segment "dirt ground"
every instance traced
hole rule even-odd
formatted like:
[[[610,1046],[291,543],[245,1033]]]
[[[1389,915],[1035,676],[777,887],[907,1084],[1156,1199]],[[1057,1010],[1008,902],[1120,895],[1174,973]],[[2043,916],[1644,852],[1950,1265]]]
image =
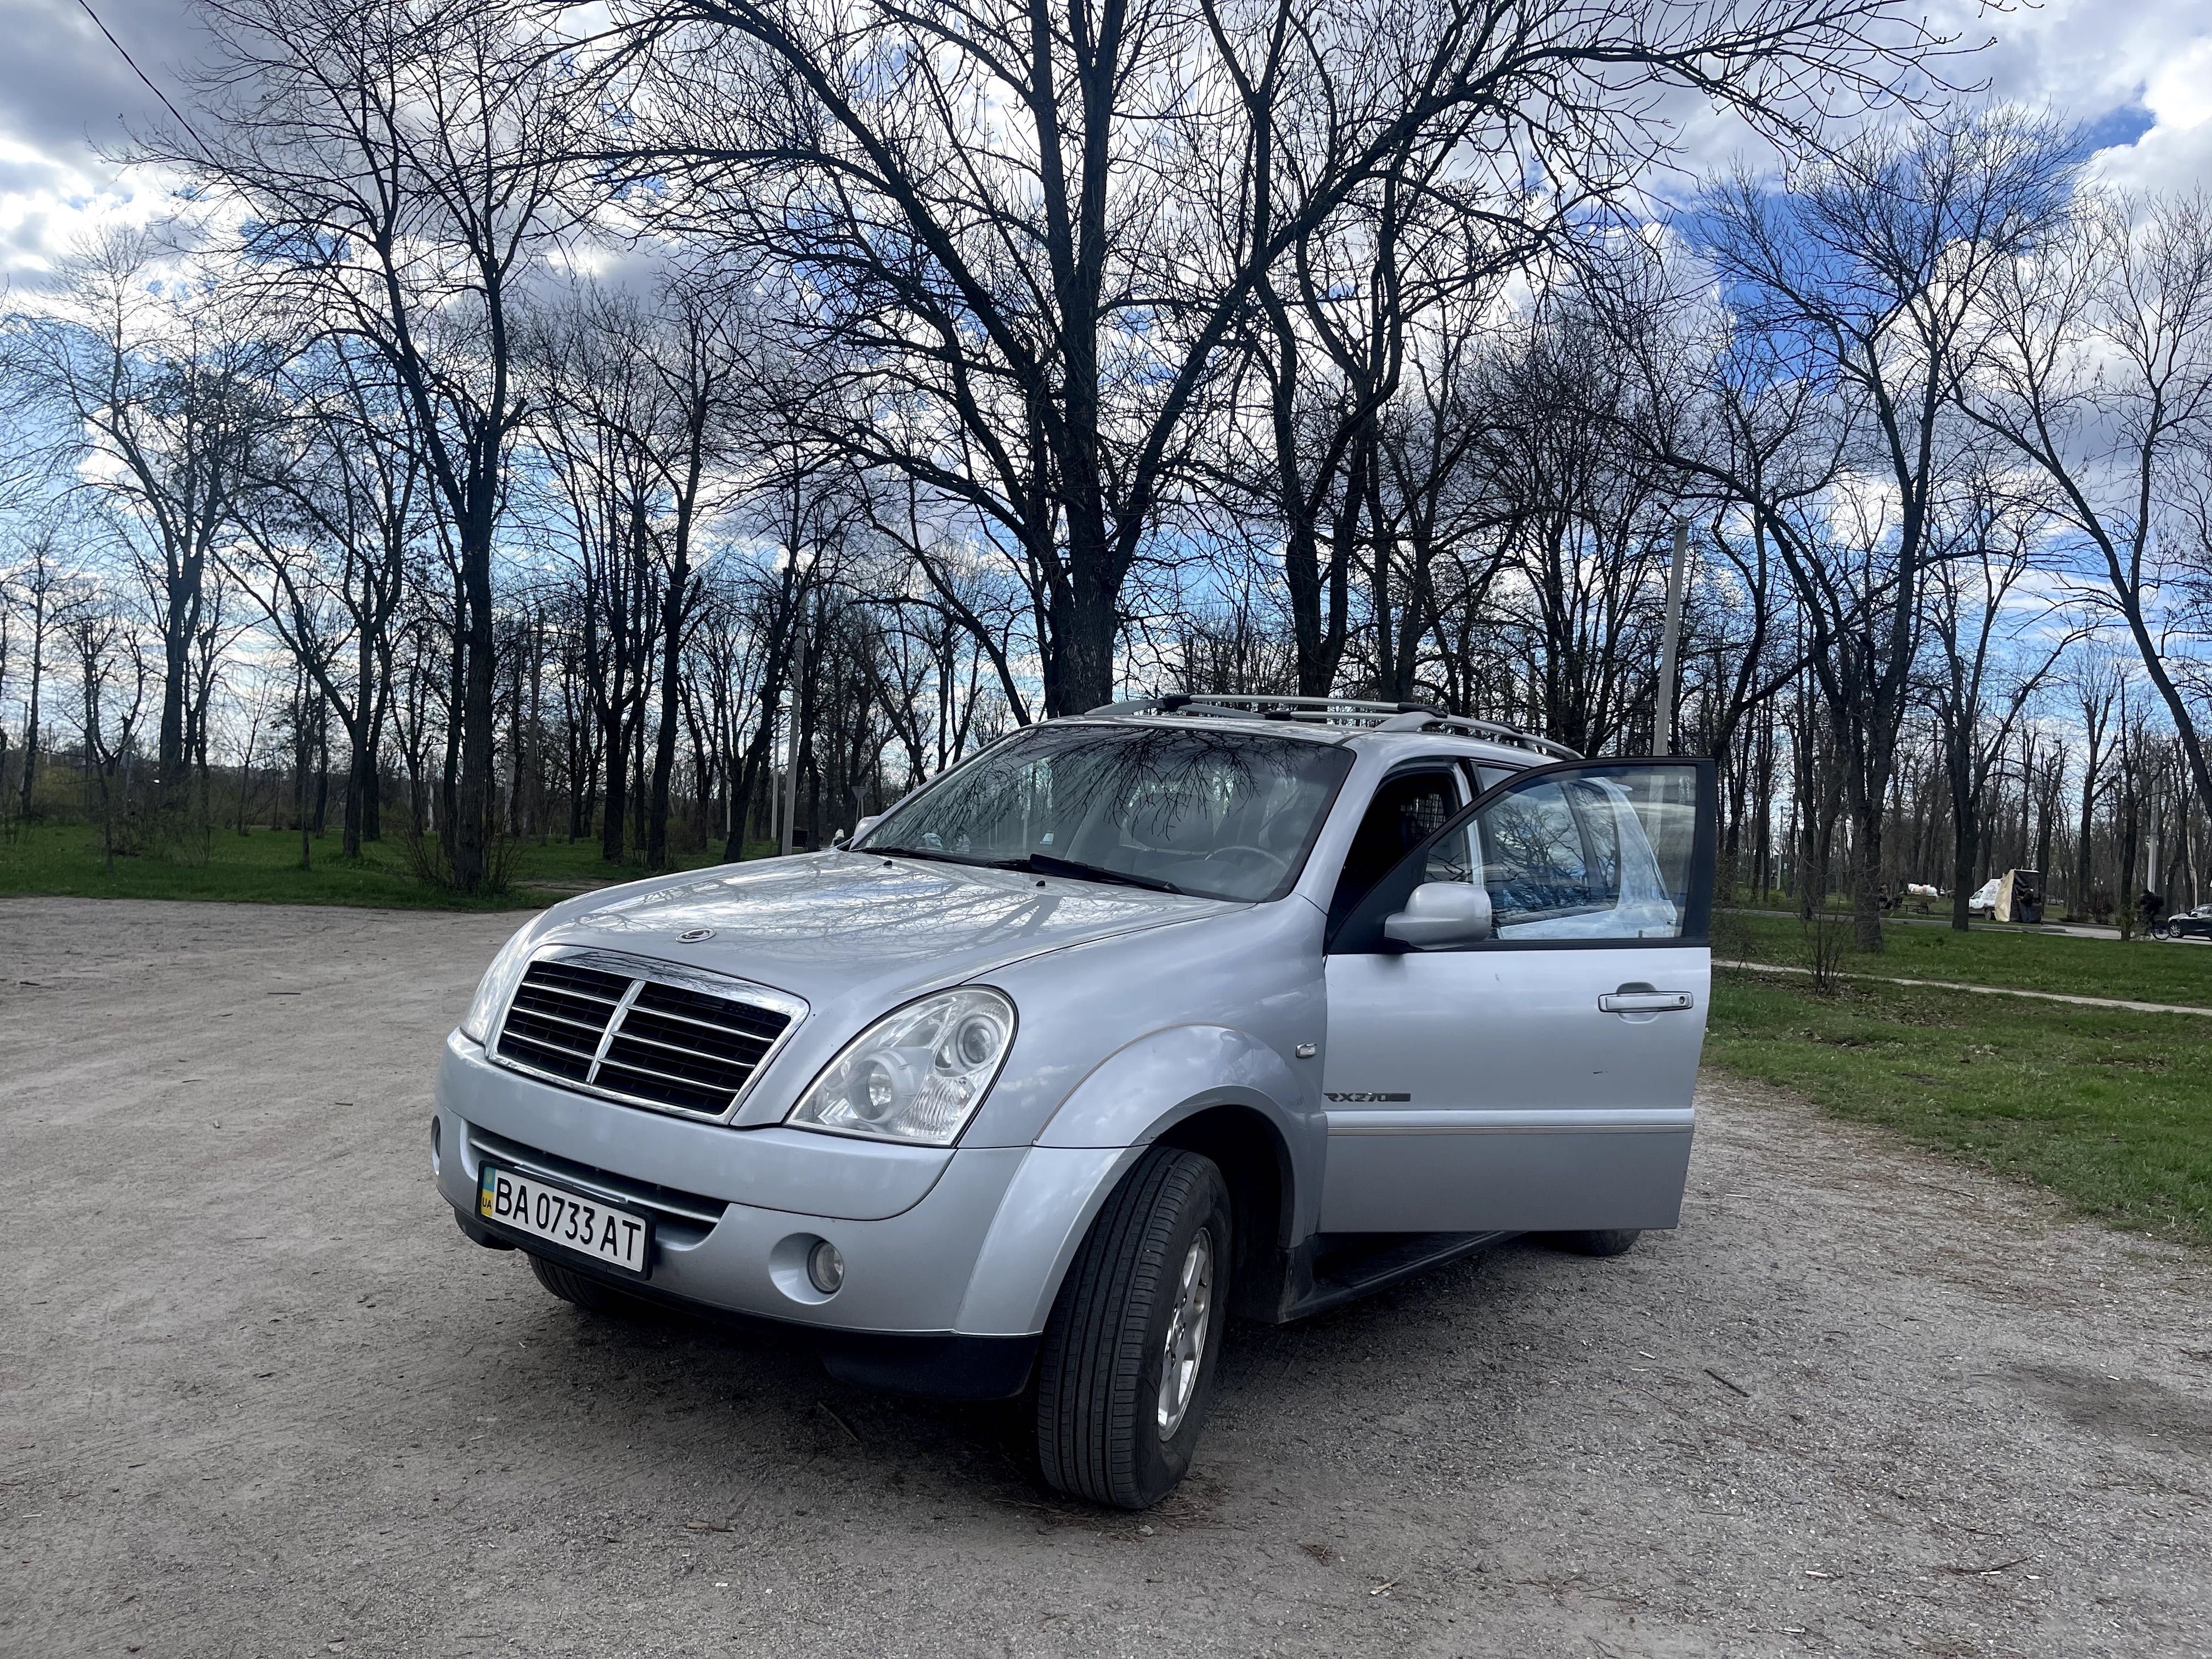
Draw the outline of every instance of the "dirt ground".
[[[0,1653],[13,1655],[1358,1655],[1420,1656],[2204,1655],[2212,1641],[2212,1261],[2064,1218],[2052,1204],[1742,1086],[1709,1079],[1684,1225],[1611,1262],[1516,1245],[1302,1327],[1232,1331],[1224,1388],[1193,1480],[1162,1510],[1131,1517],[1060,1502],[1024,1481],[990,1413],[910,1404],[834,1384],[805,1356],[680,1325],[599,1322],[542,1294],[519,1257],[469,1245],[430,1187],[425,1134],[433,1061],[478,971],[516,918],[70,900],[0,900],[0,1161],[9,1211],[0,1322]]]

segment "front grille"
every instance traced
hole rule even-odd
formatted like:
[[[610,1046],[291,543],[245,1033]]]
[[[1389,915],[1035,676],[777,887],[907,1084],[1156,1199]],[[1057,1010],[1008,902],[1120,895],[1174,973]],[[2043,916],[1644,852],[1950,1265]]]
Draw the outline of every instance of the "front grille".
[[[531,963],[510,1002],[495,1052],[509,1064],[632,1102],[702,1116],[722,1116],[791,1024],[794,1012],[740,994],[710,989],[712,977],[665,965],[629,962],[605,951],[580,951],[542,957]]]

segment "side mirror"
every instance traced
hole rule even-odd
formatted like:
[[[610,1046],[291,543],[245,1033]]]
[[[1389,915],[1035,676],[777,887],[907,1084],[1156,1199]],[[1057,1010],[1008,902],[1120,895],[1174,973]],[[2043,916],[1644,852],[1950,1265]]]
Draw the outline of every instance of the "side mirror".
[[[1443,949],[1478,943],[1492,937],[1493,930],[1492,906],[1486,888],[1469,882],[1430,882],[1416,886],[1407,898],[1405,908],[1385,920],[1383,929],[1386,937],[1416,950]]]
[[[841,838],[839,844],[843,845],[860,841],[884,815],[878,813],[859,818],[849,836]]]

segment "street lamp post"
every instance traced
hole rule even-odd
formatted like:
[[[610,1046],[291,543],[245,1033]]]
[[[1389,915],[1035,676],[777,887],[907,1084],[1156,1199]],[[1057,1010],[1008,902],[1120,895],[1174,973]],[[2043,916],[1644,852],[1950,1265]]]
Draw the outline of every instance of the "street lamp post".
[[[1686,520],[1677,519],[1674,532],[1672,556],[1668,566],[1655,725],[1655,752],[1660,755],[1672,755],[1676,678],[1683,587],[1688,554],[1688,526]]]
[[[807,640],[803,624],[793,630],[791,677],[791,720],[788,737],[783,809],[780,830],[781,854],[788,857],[793,851],[795,809],[801,739],[801,713],[803,706],[803,687]]]

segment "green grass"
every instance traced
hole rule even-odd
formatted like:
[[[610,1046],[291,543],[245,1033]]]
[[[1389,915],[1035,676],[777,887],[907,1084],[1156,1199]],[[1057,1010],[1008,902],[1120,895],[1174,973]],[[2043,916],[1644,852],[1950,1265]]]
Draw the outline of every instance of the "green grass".
[[[2212,948],[2195,944],[2101,939],[1976,927],[1963,935],[1947,927],[1893,922],[1884,927],[1885,951],[1876,955],[1849,949],[1847,922],[1842,970],[2212,1008]],[[1803,966],[1809,957],[1805,927],[1795,919],[1723,912],[1715,918],[1715,957]]]
[[[357,864],[343,860],[336,830],[311,842],[311,869],[299,869],[300,840],[297,832],[257,828],[246,836],[220,828],[211,836],[204,860],[178,854],[118,857],[112,874],[103,870],[97,826],[49,823],[20,826],[0,836],[0,893],[482,910],[538,909],[558,897],[534,883],[636,879],[647,873],[641,864],[609,865],[601,860],[596,842],[531,844],[520,848],[512,890],[501,895],[468,899],[416,878],[397,839],[368,844]],[[680,857],[679,868],[699,867],[720,860],[720,848]],[[757,856],[771,849],[758,845],[748,849]]]
[[[2212,1021],[2193,1016],[2134,1013],[1860,982],[1837,997],[1821,997],[1803,985],[1726,969],[1717,973],[1706,1057],[1731,1073],[1793,1090],[1840,1116],[1886,1126],[1921,1144],[2051,1188],[2083,1212],[2115,1225],[2212,1244]]]

